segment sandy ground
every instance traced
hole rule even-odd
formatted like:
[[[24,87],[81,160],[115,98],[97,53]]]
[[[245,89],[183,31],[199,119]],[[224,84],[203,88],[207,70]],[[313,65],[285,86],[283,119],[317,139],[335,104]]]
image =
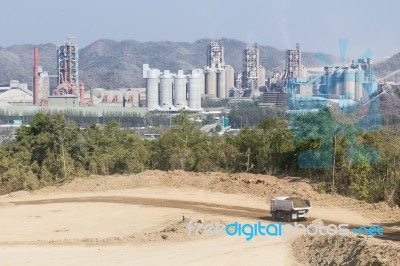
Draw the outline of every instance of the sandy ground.
[[[149,171],[138,175],[128,176],[96,177],[76,180],[61,187],[49,187],[31,193],[23,191],[0,196],[0,265],[160,265],[278,265],[302,265],[306,262],[303,257],[294,256],[292,243],[294,239],[285,239],[273,237],[256,237],[248,242],[242,237],[216,237],[188,235],[187,226],[189,218],[202,223],[218,223],[270,221],[267,202],[271,196],[288,195],[296,195],[313,199],[314,205],[310,216],[331,222],[369,225],[381,221],[389,221],[392,228],[399,226],[394,220],[400,216],[397,209],[379,205],[371,205],[342,197],[318,194],[308,183],[295,178],[279,179],[275,177],[245,174],[232,176],[219,173],[199,174],[180,172],[169,172]],[[298,243],[294,250],[298,252]]]
[[[166,265],[210,265],[214,264],[229,265],[254,265],[258,264],[295,265],[290,246],[291,240],[276,238],[258,238],[248,242],[243,238],[194,236],[188,237],[186,229],[187,221],[191,218],[196,220],[229,222],[238,221],[243,223],[255,221],[233,215],[221,215],[221,206],[227,206],[235,214],[236,209],[241,207],[251,210],[255,207],[260,216],[267,215],[265,199],[198,190],[182,191],[170,189],[163,191],[159,189],[139,189],[137,190],[128,190],[86,193],[62,193],[58,195],[29,195],[25,193],[18,193],[11,197],[3,197],[0,212],[0,230],[1,240],[0,257],[1,265],[158,265],[162,263]],[[129,203],[131,198],[150,199],[159,199],[156,204],[164,202],[168,206],[168,200],[195,202],[193,209],[182,209],[182,204],[176,208],[137,205]],[[178,232],[178,236],[165,240],[161,237],[146,239],[145,234],[162,235],[161,231],[170,225],[182,220],[184,215],[185,220],[182,232]],[[112,198],[126,203],[81,202],[49,203],[59,200],[82,200],[95,198],[104,201]],[[210,210],[196,211],[196,208],[203,206],[199,203],[205,203]],[[43,203],[36,204],[37,200]]]
[[[2,248],[0,252],[1,261],[1,265],[118,265],[227,265],[297,265],[289,252],[290,249],[286,243],[275,239],[269,239],[265,241],[258,239],[252,242],[238,241],[234,241],[226,236],[220,239],[200,240],[170,244],[162,243],[158,243],[140,246],[139,247],[127,246],[72,247],[22,246],[10,247]]]

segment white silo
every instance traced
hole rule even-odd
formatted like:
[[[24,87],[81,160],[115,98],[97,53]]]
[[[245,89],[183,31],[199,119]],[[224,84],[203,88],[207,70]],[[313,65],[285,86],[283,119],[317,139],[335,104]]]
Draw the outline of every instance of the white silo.
[[[158,84],[159,78],[159,70],[157,69],[147,69],[146,76],[146,92],[147,106],[148,110],[155,110],[160,109],[159,102]]]
[[[186,78],[184,74],[183,75],[183,70],[178,70],[178,73],[174,80],[174,107],[177,109],[184,109],[186,106]]]
[[[163,74],[161,75],[160,76],[160,104],[161,108],[165,110],[169,110],[174,109],[172,105],[172,76],[169,70],[164,70]]]
[[[206,94],[211,97],[216,97],[217,95],[217,86],[216,81],[217,83],[216,77],[216,73],[215,69],[211,68],[206,69],[205,80]]]
[[[224,68],[226,72],[226,83],[227,91],[230,91],[234,85],[234,71],[233,67],[229,65],[225,65]]]
[[[334,85],[334,89],[333,94],[338,96],[339,95],[342,93],[343,87],[343,82],[341,82],[342,70],[341,72],[340,68],[336,68],[336,69],[334,73],[334,80],[335,84]]]
[[[359,69],[355,71],[355,100],[357,101],[361,101],[363,96],[363,83],[365,78],[365,74],[364,70],[360,69]]]
[[[349,88],[351,77],[349,76],[351,76],[349,67],[345,67],[343,71],[343,92],[345,100],[350,98],[349,95],[350,93]]]
[[[199,86],[200,94],[202,95],[206,94],[205,79],[205,73],[203,69],[196,69],[196,70],[199,75]]]
[[[191,75],[189,76],[188,77],[188,106],[190,109],[197,110],[201,110],[201,102],[200,81],[200,77],[202,70],[193,70]]]
[[[346,99],[350,99],[354,100],[355,98],[355,71],[352,69],[345,69],[344,74],[344,86],[345,86],[344,90]]]
[[[226,92],[226,73],[224,69],[218,69],[217,74],[217,97],[220,98],[226,98],[227,93]]]

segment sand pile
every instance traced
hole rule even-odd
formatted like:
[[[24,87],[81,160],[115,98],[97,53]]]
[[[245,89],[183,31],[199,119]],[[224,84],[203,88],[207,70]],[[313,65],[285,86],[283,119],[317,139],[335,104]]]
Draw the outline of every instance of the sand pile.
[[[308,265],[350,265],[354,266],[375,265],[400,265],[400,244],[390,241],[385,241],[371,238],[352,236],[319,236],[313,237],[303,236],[296,239],[292,245],[293,249],[293,253],[297,260]]]

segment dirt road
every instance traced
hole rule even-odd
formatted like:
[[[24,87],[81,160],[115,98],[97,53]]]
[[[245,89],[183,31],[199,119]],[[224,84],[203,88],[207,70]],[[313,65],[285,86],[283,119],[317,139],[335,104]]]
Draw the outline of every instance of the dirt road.
[[[314,191],[311,186],[302,180],[293,178],[281,180],[271,176],[247,175],[229,176],[225,174],[197,174],[181,172],[165,172],[154,171],[131,176],[96,177],[88,179],[75,180],[61,187],[49,187],[32,193],[23,191],[0,197],[0,265],[160,265],[261,265],[299,265],[292,252],[292,243],[294,239],[286,239],[270,237],[256,237],[248,242],[243,237],[188,235],[187,224],[189,219],[213,224],[238,222],[243,223],[254,223],[254,221],[270,221],[267,202],[271,196],[286,195],[296,195],[313,199],[312,217],[321,219],[326,223],[346,223],[354,225],[369,225],[385,221],[385,238],[398,241],[400,237],[397,220],[399,211],[379,205],[372,205],[341,197],[320,194]],[[301,241],[294,246],[303,249]],[[311,243],[318,248],[319,243]]]
[[[62,203],[113,203],[129,204],[156,207],[171,208],[191,210],[197,212],[216,215],[222,215],[224,216],[246,218],[254,220],[261,220],[275,222],[271,217],[267,211],[267,206],[263,209],[210,203],[194,201],[188,201],[168,199],[160,199],[140,197],[114,196],[99,196],[95,197],[74,197],[68,198],[48,199],[25,201],[9,202],[18,205],[32,205]],[[400,230],[389,226],[385,226],[384,231],[384,236],[377,236],[377,238],[395,241],[400,241]],[[324,217],[311,216],[308,221],[298,222],[302,224],[308,224],[315,219],[322,219],[325,224],[344,222],[337,219],[333,221],[329,220]],[[350,223],[350,228],[360,227],[366,224]]]
[[[243,223],[265,218],[267,213],[266,209],[248,207],[243,205],[263,206],[265,202],[249,197],[245,204],[240,204],[246,198],[240,195],[216,193],[198,190],[187,192],[166,190],[164,194],[156,189],[88,193],[84,194],[69,193],[61,195],[21,195],[14,198],[8,197],[0,208],[0,235],[2,235],[0,254],[1,265],[72,265],[160,265],[204,265],[260,265],[297,265],[291,252],[290,239],[270,238],[259,238],[249,241],[239,237],[221,237],[189,236],[186,227],[188,219],[202,220],[206,223],[237,221]],[[171,200],[172,194],[176,198]],[[203,202],[197,199],[204,198]],[[225,203],[220,205],[219,200]],[[182,216],[186,217],[184,222]]]

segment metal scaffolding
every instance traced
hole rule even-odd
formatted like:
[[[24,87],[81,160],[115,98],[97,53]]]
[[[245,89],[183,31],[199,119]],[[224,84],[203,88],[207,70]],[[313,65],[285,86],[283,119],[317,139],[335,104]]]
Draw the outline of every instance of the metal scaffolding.
[[[77,89],[75,89],[79,87],[79,81],[78,58],[78,47],[72,44],[72,37],[68,36],[64,45],[57,46],[57,64],[58,80],[58,84],[57,88],[53,91],[53,95],[57,96],[68,95],[77,95]]]
[[[286,68],[287,78],[297,78],[301,76],[301,52],[300,47],[298,42],[295,49],[288,49],[286,52]]]
[[[246,88],[251,89],[253,97],[254,96],[258,96],[259,93],[258,88],[258,78],[259,64],[260,66],[259,59],[259,50],[257,46],[257,44],[256,43],[254,47],[248,47],[243,50],[243,70],[244,68],[243,75],[243,84],[244,88]]]
[[[208,46],[207,53],[207,63],[208,67],[217,69],[222,68],[225,66],[224,57],[224,49],[221,43],[214,42],[210,42]]]

